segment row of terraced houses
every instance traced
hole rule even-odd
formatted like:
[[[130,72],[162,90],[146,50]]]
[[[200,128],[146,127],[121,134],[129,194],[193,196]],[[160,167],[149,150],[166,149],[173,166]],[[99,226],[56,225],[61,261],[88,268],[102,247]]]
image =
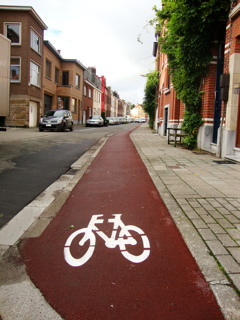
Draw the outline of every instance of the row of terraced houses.
[[[219,25],[216,28],[216,33],[215,38],[212,44],[212,50],[213,56],[209,66],[209,74],[203,79],[201,91],[203,90],[201,115],[204,122],[199,131],[198,136],[198,147],[203,150],[213,153],[222,158],[226,158],[231,160],[240,161],[240,0],[231,0],[231,7],[227,21],[219,21]],[[168,60],[166,55],[161,52],[161,47],[156,40],[154,44],[154,55],[156,58],[156,68],[159,72],[159,84],[157,90],[157,96],[158,104],[155,122],[155,128],[161,136],[167,136],[170,128],[181,128],[181,124],[183,120],[184,104],[178,99],[169,75]]]
[[[76,59],[64,59],[61,54],[50,42],[44,39],[44,32],[47,28],[47,26],[32,7],[26,6],[8,6],[0,5],[0,33],[1,37],[10,39],[10,53],[1,52],[1,58],[3,54],[9,54],[10,68],[9,114],[6,118],[6,125],[11,126],[33,127],[37,126],[39,119],[47,110],[61,108],[71,110],[75,124],[84,124],[89,116],[94,115],[101,115],[104,111],[106,116],[126,116],[130,114],[130,108],[131,104],[121,99],[116,91],[112,91],[110,86],[107,85],[105,76],[97,76],[95,67],[90,67],[86,68],[81,62]]]

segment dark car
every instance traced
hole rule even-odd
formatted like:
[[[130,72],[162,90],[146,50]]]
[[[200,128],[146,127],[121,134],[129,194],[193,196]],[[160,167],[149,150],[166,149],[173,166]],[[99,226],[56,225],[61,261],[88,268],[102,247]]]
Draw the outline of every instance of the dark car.
[[[65,129],[69,129],[70,131],[74,131],[73,130],[74,125],[72,116],[70,111],[66,110],[48,110],[45,115],[41,117],[39,124],[39,131],[50,130],[64,131]]]

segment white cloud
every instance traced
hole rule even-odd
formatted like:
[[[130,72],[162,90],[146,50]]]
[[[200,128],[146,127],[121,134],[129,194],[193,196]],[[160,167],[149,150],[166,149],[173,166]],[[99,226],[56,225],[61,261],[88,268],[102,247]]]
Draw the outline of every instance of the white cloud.
[[[53,0],[49,1],[45,0],[38,1],[34,0],[5,0],[4,5],[15,5],[32,6],[48,27],[48,29],[45,33],[45,40],[49,40],[55,48],[61,50],[61,55],[65,58],[79,59],[86,67],[91,66],[96,66],[98,76],[105,75],[108,85],[119,93],[121,98],[135,104],[142,102],[144,91],[145,79],[140,76],[154,69],[155,65],[152,50],[154,39],[154,28],[149,25],[146,29],[147,22],[154,17],[154,12],[151,8],[155,5],[159,7],[155,0],[89,0],[88,2],[81,0]],[[137,39],[140,33],[143,44],[137,41]]]

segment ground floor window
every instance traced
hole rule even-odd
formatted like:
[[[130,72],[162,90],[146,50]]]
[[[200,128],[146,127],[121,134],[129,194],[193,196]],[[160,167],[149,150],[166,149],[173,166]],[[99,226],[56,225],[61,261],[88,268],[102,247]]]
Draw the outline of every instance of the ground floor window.
[[[73,98],[72,97],[71,110],[69,111],[74,112],[76,113],[77,111],[77,99]]]
[[[58,109],[70,110],[69,109],[69,97],[60,97],[59,95],[58,100]]]
[[[10,75],[10,81],[13,82],[19,82],[21,81],[20,77],[21,73],[21,58],[19,57],[11,57]]]

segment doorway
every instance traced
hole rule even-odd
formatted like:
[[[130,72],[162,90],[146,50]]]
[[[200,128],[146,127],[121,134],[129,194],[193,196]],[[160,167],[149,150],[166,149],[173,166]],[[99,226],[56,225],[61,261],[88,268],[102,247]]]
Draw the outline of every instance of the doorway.
[[[44,113],[45,115],[47,111],[50,110],[51,110],[52,104],[52,96],[44,94]]]
[[[29,127],[37,127],[37,102],[31,101],[30,100],[29,111]]]
[[[164,136],[168,135],[167,134],[168,120],[168,112],[169,108],[167,107],[165,107],[164,110]]]

